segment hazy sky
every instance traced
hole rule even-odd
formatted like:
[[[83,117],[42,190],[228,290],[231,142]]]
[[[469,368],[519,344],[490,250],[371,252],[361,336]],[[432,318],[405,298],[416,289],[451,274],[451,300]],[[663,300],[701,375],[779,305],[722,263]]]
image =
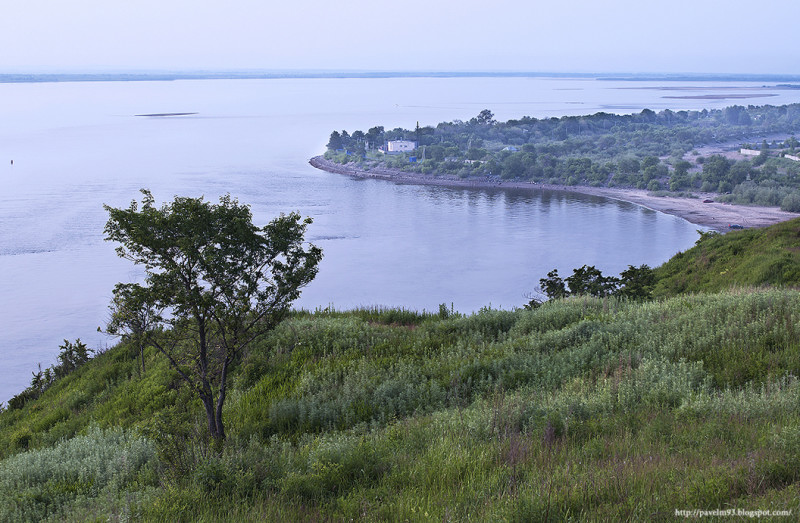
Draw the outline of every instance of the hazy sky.
[[[797,34],[800,6],[798,0],[775,0],[763,3],[740,0],[458,0],[339,0],[2,0],[0,7],[0,72],[131,70],[290,70],[542,71],[551,72],[711,72],[800,74]]]

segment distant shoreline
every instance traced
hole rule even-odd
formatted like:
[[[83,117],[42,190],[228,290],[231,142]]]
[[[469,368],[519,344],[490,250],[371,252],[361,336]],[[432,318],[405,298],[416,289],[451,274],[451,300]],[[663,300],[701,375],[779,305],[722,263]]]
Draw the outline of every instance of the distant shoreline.
[[[624,82],[648,81],[671,82],[699,81],[708,82],[800,82],[800,75],[784,74],[682,74],[670,73],[654,74],[616,73],[579,73],[520,71],[366,71],[308,70],[257,71],[161,71],[139,72],[72,72],[52,73],[44,72],[22,73],[0,73],[0,83],[86,82],[144,81],[206,80],[219,79],[231,80],[240,79],[322,79],[355,78],[376,79],[387,78],[569,78]],[[774,87],[787,88],[797,87],[779,85]]]
[[[430,185],[482,189],[512,188],[511,189],[560,191],[597,196],[628,202],[650,209],[679,217],[691,223],[719,231],[729,231],[729,224],[737,224],[747,228],[760,228],[799,217],[800,214],[787,212],[774,207],[755,207],[716,203],[703,203],[703,199],[712,199],[717,195],[712,193],[699,193],[699,198],[685,198],[656,196],[644,190],[580,186],[552,185],[520,181],[496,180],[484,178],[461,178],[449,175],[427,175],[386,168],[375,168],[368,170],[359,169],[349,164],[345,165],[329,161],[322,156],[317,156],[310,159],[309,163],[314,167],[327,172],[363,178],[373,178],[405,184]]]

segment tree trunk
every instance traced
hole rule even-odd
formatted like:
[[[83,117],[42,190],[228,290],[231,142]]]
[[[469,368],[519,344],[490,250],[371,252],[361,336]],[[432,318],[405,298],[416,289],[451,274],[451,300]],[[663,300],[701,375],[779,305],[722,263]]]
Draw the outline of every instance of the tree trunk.
[[[223,364],[220,382],[220,389],[216,407],[216,415],[217,433],[216,437],[222,440],[225,438],[225,432],[222,418],[223,410],[223,405],[226,397],[227,374],[229,361],[227,357],[223,363]]]
[[[215,410],[213,389],[209,381],[208,370],[208,349],[206,331],[206,322],[204,317],[197,313],[195,317],[198,326],[199,342],[199,356],[198,360],[201,384],[202,388],[201,398],[205,407],[207,415],[210,435],[215,441],[222,441],[224,438],[224,431],[221,420],[221,404],[224,399],[224,392],[225,374],[227,363],[223,366],[223,376],[218,408]]]
[[[201,398],[204,405],[206,411],[209,430],[210,435],[214,439],[219,439],[217,420],[215,415],[215,411],[214,407],[213,398],[209,396],[203,395]]]

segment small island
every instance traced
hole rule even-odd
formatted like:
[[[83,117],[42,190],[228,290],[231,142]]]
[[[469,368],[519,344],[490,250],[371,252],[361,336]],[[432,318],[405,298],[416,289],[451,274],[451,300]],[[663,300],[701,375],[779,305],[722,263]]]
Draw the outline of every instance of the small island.
[[[475,187],[503,187],[565,190],[620,199],[679,216],[691,222],[724,231],[732,225],[761,227],[796,217],[800,209],[800,164],[797,154],[800,143],[794,136],[800,126],[800,103],[784,106],[733,106],[720,110],[654,112],[648,109],[633,115],[596,114],[542,119],[528,117],[499,123],[488,108],[466,122],[457,120],[413,129],[373,127],[366,131],[332,131],[325,155],[312,158],[311,164],[325,171],[411,183]]]
[[[199,114],[196,112],[173,112],[169,113],[163,113],[141,114],[137,114],[136,117],[170,117],[185,116],[189,116]]]

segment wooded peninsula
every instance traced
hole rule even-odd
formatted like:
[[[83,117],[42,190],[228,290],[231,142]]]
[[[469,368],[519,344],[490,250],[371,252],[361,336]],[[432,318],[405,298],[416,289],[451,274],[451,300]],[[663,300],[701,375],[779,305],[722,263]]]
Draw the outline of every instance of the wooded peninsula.
[[[662,195],[691,197],[695,192],[714,193],[714,201],[750,205],[780,207],[783,211],[800,212],[800,144],[795,136],[800,126],[800,103],[781,106],[731,106],[721,110],[681,111],[645,109],[638,114],[620,115],[601,112],[591,115],[539,119],[526,116],[504,122],[498,122],[487,108],[468,121],[456,120],[412,129],[373,127],[365,131],[332,131],[324,159],[363,171],[388,169],[437,177],[452,176],[467,180],[481,179],[602,188],[634,188]]]

